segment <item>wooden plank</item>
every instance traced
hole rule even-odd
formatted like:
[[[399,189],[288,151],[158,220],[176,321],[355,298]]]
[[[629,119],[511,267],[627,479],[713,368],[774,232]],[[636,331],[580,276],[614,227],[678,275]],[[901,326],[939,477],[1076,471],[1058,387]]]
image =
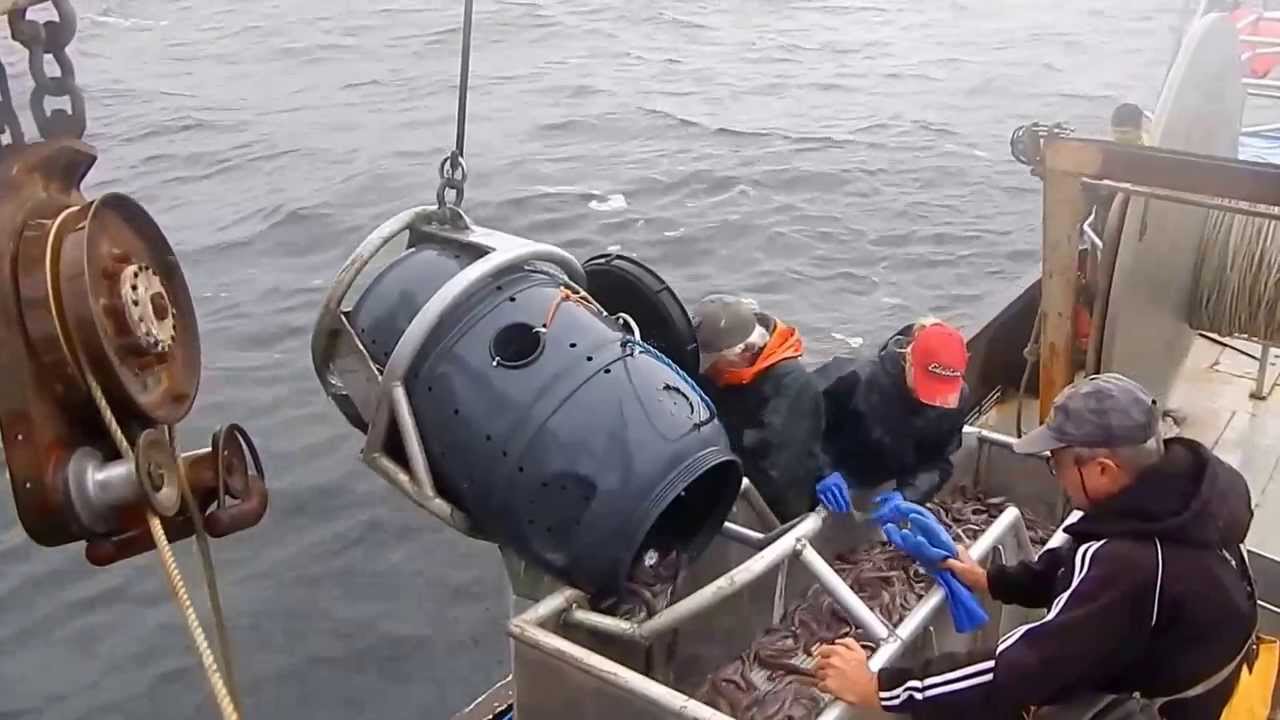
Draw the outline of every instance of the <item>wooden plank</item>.
[[[1256,415],[1244,412],[1235,412],[1213,450],[1220,458],[1237,468],[1246,478],[1256,507],[1261,503],[1280,459],[1280,442],[1275,441],[1280,425],[1276,417],[1265,414]],[[1273,501],[1280,505],[1280,496]]]
[[[1273,470],[1267,488],[1260,500],[1255,502],[1254,515],[1246,541],[1247,546],[1272,555],[1280,556],[1280,533],[1276,531],[1280,526],[1280,484],[1275,483],[1276,474]]]
[[[1206,371],[1213,367],[1219,360],[1225,349],[1222,345],[1197,336],[1182,368],[1182,372],[1184,375],[1198,371]]]
[[[1177,408],[1185,414],[1184,422],[1179,426],[1179,435],[1195,439],[1210,448],[1215,446],[1236,413],[1232,410],[1208,406],[1194,409]]]
[[[1255,381],[1261,352],[1261,347],[1253,343],[1241,343],[1243,352],[1232,349],[1228,349],[1223,352],[1213,366],[1213,370],[1251,381]],[[1276,367],[1280,365],[1280,352],[1270,352],[1268,375],[1273,375]]]
[[[1043,421],[1060,391],[1072,381],[1073,329],[1071,320],[1076,296],[1076,273],[1079,227],[1085,211],[1085,199],[1081,185],[1072,177],[1063,173],[1045,172],[1044,177],[1044,197],[1042,254],[1043,272],[1041,286],[1041,327],[1039,381],[1039,421]]]
[[[1183,372],[1175,381],[1174,387],[1165,406],[1172,408],[1180,408],[1190,413],[1215,408],[1230,411],[1240,411],[1252,413],[1256,411],[1256,404],[1248,395],[1254,384],[1247,379],[1212,370]]]

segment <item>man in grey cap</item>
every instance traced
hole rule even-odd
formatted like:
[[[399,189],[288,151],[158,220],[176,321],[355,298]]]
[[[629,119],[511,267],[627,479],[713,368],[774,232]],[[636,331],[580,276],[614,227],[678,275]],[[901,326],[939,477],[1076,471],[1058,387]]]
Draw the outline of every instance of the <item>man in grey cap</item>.
[[[1010,631],[992,649],[935,656],[913,666],[870,672],[865,653],[853,642],[819,648],[816,670],[820,688],[847,702],[923,718],[1023,718],[1028,714],[1080,718],[1152,717],[1150,711],[1167,720],[1217,720],[1230,697],[1243,662],[1252,655],[1257,603],[1241,547],[1252,518],[1249,490],[1241,474],[1192,438],[1160,439],[1157,403],[1138,383],[1113,373],[1080,380],[1057,396],[1046,424],[1016,442],[1016,452],[1048,455],[1049,468],[1081,515],[1065,529],[1070,541],[1027,562],[982,568],[964,554],[943,564],[968,586],[1003,603],[1048,610],[1043,618]]]
[[[851,511],[847,485],[839,474],[832,472],[822,444],[825,413],[821,389],[800,362],[804,344],[797,330],[757,310],[753,302],[734,296],[718,294],[705,297],[691,311],[701,358],[701,382],[715,406],[747,474],[778,519],[785,522],[813,509],[819,500],[835,512]]]

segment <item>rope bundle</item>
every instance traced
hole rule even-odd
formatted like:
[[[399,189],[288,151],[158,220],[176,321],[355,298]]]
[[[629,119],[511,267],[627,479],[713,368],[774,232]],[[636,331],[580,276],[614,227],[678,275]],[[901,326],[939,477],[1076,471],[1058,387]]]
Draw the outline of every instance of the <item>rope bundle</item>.
[[[1195,272],[1196,287],[1192,300],[1190,323],[1192,328],[1225,336],[1242,335],[1270,344],[1280,344],[1280,243],[1276,231],[1276,221],[1258,217],[1211,210],[1201,241]],[[1231,202],[1243,208],[1272,209],[1265,206]]]

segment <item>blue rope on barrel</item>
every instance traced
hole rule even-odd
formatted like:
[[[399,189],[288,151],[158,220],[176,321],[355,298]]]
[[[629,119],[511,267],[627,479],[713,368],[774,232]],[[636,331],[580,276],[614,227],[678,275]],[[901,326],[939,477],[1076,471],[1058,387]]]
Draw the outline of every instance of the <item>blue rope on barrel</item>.
[[[708,414],[705,420],[699,421],[695,427],[702,427],[714,421],[718,415],[714,405],[698,383],[688,376],[686,372],[661,352],[641,340],[631,336],[624,336],[621,342],[623,348],[630,348],[635,351],[649,355],[671,370],[688,385],[692,387],[697,396],[706,408]]]

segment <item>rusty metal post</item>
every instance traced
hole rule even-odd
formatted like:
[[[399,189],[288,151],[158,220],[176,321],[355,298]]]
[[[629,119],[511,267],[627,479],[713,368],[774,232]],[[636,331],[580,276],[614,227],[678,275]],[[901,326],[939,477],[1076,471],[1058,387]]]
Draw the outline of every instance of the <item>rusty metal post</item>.
[[[1072,361],[1073,336],[1072,313],[1076,298],[1076,276],[1079,227],[1084,218],[1086,203],[1084,192],[1078,177],[1064,172],[1046,170],[1043,175],[1044,187],[1041,306],[1041,334],[1039,360],[1039,417],[1044,421],[1057,394],[1071,382],[1074,372]]]

